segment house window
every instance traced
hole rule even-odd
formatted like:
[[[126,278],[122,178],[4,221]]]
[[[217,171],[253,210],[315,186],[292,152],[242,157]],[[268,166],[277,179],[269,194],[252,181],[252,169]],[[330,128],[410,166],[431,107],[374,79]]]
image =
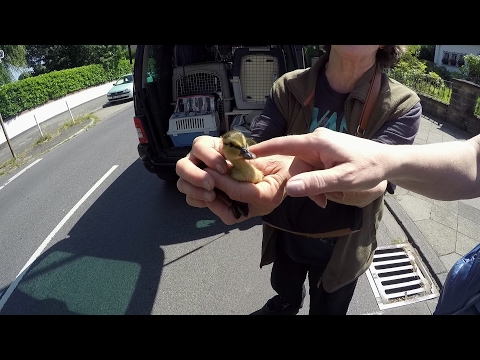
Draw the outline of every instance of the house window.
[[[468,54],[464,53],[459,53],[447,51],[443,51],[442,64],[445,65],[449,66],[460,67],[465,64],[464,57],[464,56]]]
[[[458,54],[454,52],[450,54],[449,65],[454,66],[456,66],[457,60],[457,56]]]
[[[447,65],[448,65],[449,61],[450,53],[449,51],[443,51],[442,64]]]

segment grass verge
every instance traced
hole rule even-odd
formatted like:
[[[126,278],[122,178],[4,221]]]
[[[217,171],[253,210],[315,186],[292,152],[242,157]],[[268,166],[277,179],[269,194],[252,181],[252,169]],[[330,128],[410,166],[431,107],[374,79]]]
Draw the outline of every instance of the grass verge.
[[[69,120],[61,125],[54,131],[50,133],[44,134],[37,139],[33,144],[32,147],[27,149],[20,154],[16,154],[15,158],[8,160],[2,164],[0,164],[0,177],[6,174],[10,173],[16,169],[26,164],[32,160],[50,150],[49,148],[34,157],[29,155],[33,149],[49,142],[63,133],[73,126],[87,123],[89,120],[92,123],[87,126],[90,128],[94,126],[98,123],[99,119],[96,115],[89,113],[73,120]]]

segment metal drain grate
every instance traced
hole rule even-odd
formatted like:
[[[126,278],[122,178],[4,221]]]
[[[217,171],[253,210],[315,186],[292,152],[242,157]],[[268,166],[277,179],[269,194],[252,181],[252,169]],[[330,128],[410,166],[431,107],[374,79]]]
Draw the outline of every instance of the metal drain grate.
[[[437,287],[425,267],[416,251],[409,243],[403,244],[378,247],[375,252],[373,261],[366,274],[376,298],[378,305],[381,310],[400,306],[439,297],[439,291]]]

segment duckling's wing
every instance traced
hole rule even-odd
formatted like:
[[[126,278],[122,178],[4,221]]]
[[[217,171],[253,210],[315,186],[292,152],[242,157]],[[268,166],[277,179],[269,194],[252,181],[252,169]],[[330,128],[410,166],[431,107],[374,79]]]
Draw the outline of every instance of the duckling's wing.
[[[245,217],[248,217],[249,212],[249,208],[247,203],[240,202],[238,201],[232,200],[232,205],[231,207],[236,219],[239,219],[241,214],[242,215]]]
[[[233,213],[236,219],[239,219],[242,215],[246,217],[248,217],[249,210],[248,205],[247,203],[239,202],[240,201],[231,200],[226,193],[217,188],[214,189],[218,197],[222,200],[229,206]]]
[[[249,146],[253,145],[257,143],[254,139],[250,138],[246,138],[247,145]]]

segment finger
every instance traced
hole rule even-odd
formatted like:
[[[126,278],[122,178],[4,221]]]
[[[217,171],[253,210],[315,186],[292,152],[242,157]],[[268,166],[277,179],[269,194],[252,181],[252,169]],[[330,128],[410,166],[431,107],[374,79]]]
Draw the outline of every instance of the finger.
[[[311,151],[312,147],[312,143],[309,136],[301,135],[287,135],[289,136],[278,137],[267,140],[251,146],[249,149],[259,157],[278,154],[279,155],[292,155],[290,156],[303,155],[307,151]]]
[[[198,166],[201,162],[191,154],[188,154],[187,156],[178,160],[176,164],[176,172],[180,179],[184,181],[185,183],[189,183],[193,186],[204,189],[208,191],[213,190],[215,186],[215,180],[206,172]],[[179,184],[177,181],[177,187]]]
[[[325,194],[327,197],[327,199],[330,199],[334,201],[337,200],[341,201],[345,199],[345,192],[341,191],[337,191],[339,192],[330,192]]]
[[[223,174],[227,172],[228,168],[226,161],[221,152],[222,143],[220,138],[209,136],[203,135],[195,138],[193,142],[191,151],[191,155],[200,160],[209,168],[216,169],[219,173]]]
[[[257,189],[254,184],[247,182],[241,182],[234,179],[228,174],[224,175],[220,174],[212,169],[205,169],[214,179],[217,188],[226,194],[230,199],[245,202],[251,202],[250,199],[257,199],[259,195]]]
[[[206,190],[201,187],[195,186],[191,183],[181,178],[177,179],[177,189],[182,193],[186,195],[190,198],[205,202],[212,201],[215,199],[216,195],[214,190]]]
[[[355,190],[351,188],[352,184],[342,179],[341,172],[336,169],[328,169],[324,170],[319,170],[302,173],[294,176],[287,181],[286,188],[287,195],[299,197],[302,196],[311,196],[326,193],[333,193],[345,191],[350,191]]]
[[[186,199],[186,203],[191,206],[193,207],[200,208],[206,208],[207,206],[205,201],[200,200],[190,197],[187,194]]]
[[[326,207],[328,201],[326,196],[324,195],[326,194],[317,194],[319,195],[315,195],[309,196],[310,199],[316,203],[319,207],[324,208]]]
[[[309,172],[319,168],[315,168],[310,164],[297,157],[295,157],[292,162],[289,168],[289,173],[291,177],[292,177],[299,174]]]
[[[223,200],[217,199],[216,200],[206,203],[206,205],[212,213],[213,213],[217,216],[227,225],[231,225],[236,223],[241,221],[243,221],[236,218],[233,211],[232,210],[231,206],[228,206]]]

